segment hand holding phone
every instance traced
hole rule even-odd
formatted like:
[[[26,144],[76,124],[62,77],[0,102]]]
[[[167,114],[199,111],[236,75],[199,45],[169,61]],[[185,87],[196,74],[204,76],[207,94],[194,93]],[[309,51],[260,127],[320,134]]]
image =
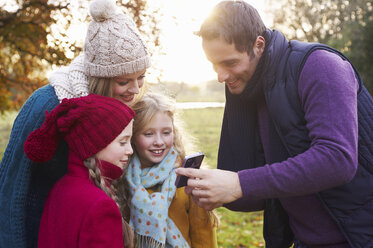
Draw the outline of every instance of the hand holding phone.
[[[204,156],[205,155],[201,152],[200,152],[189,155],[185,156],[185,157],[183,160],[181,167],[188,168],[194,168],[199,169],[202,163]],[[175,184],[177,188],[187,186],[187,183],[188,177],[179,175],[176,179]]]

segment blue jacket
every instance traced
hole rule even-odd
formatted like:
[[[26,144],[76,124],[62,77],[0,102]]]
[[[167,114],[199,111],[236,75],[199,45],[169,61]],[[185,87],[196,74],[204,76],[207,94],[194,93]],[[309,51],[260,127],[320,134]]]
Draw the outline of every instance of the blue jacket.
[[[373,247],[373,131],[373,114],[373,99],[362,84],[362,81],[357,71],[353,66],[356,78],[359,82],[358,103],[358,123],[359,127],[358,158],[358,168],[354,177],[349,183],[330,189],[319,192],[318,197],[339,227],[352,248],[358,248]],[[349,61],[342,53],[325,45],[292,41],[284,46],[285,51],[280,51],[285,55],[278,66],[278,71],[282,71],[284,75],[278,75],[272,85],[266,85],[265,95],[269,113],[276,126],[276,129],[290,158],[304,152],[309,148],[311,143],[305,123],[304,117],[299,100],[297,87],[299,76],[302,70],[304,64],[310,53],[317,49],[323,49],[338,55],[345,60]],[[294,125],[298,127],[290,129],[286,127]],[[276,154],[281,158],[284,154]],[[267,239],[271,239],[271,235],[267,235]]]
[[[0,247],[10,247],[14,248],[37,247],[38,230],[45,200],[50,189],[56,180],[58,180],[67,171],[67,164],[68,152],[66,143],[61,143],[53,159],[47,163],[36,164],[30,161],[24,153],[23,145],[30,132],[40,127],[45,118],[45,112],[53,110],[59,103],[56,95],[52,86],[47,85],[34,92],[21,109],[13,125],[8,145],[5,151],[0,167]]]

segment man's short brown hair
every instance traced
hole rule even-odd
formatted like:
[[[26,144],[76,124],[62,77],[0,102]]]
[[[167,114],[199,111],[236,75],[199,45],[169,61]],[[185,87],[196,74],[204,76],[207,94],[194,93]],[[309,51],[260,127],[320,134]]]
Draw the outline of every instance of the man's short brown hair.
[[[266,28],[257,10],[249,4],[243,1],[222,1],[214,7],[209,17],[205,20],[196,34],[204,39],[209,40],[220,38],[224,39],[227,43],[231,44],[233,42],[237,51],[242,52],[246,51],[250,55],[251,55],[255,41],[258,36],[263,36],[266,30]]]

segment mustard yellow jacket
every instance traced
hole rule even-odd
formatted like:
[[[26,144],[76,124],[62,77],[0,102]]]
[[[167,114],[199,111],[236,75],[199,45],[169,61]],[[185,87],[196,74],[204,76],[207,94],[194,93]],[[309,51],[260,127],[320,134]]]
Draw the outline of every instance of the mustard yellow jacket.
[[[216,229],[213,225],[213,218],[209,215],[207,211],[197,206],[193,201],[191,197],[184,193],[184,187],[177,189],[173,200],[171,203],[168,213],[169,217],[171,218],[182,234],[185,240],[189,243],[190,247],[195,248],[217,248]],[[147,189],[150,194],[155,191],[152,189]]]

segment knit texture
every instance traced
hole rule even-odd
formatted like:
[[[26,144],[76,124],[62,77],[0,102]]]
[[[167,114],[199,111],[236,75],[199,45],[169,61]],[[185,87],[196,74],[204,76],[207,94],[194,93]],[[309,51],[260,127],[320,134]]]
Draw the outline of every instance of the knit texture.
[[[85,96],[89,95],[89,86],[88,77],[85,73],[84,66],[84,53],[75,58],[69,66],[62,66],[50,76],[49,81],[53,87],[60,103],[63,99],[68,98],[68,99],[73,98]]]
[[[32,162],[28,159],[24,153],[23,144],[31,131],[41,126],[44,120],[43,114],[46,110],[50,111],[56,107],[59,103],[51,85],[47,85],[34,92],[21,109],[14,123],[7,147],[2,158],[0,168],[0,247],[24,248],[25,247],[36,247],[32,241],[37,238],[37,232],[39,225],[29,220],[28,211],[32,212],[32,218],[40,217],[36,213],[42,211],[43,203],[38,201],[39,206],[38,211],[35,211],[35,203],[40,197],[29,196],[32,179],[31,172]],[[56,156],[62,158],[68,156],[67,152],[59,147]],[[53,167],[49,162],[45,165],[52,167],[55,171],[58,164]],[[51,174],[49,172],[47,180],[51,178]],[[49,189],[45,188],[45,196]],[[36,181],[40,184],[42,180]]]
[[[150,58],[147,48],[138,31],[135,25],[131,19],[122,13],[116,11],[117,8],[112,0],[94,0],[90,5],[90,13],[93,19],[88,28],[84,48],[85,56],[84,63],[86,75],[97,77],[114,77],[126,74],[130,74],[144,70],[150,66]]]
[[[65,98],[72,98],[86,96],[89,94],[89,81],[88,76],[105,77],[111,77],[138,72],[150,67],[150,57],[145,43],[139,34],[135,25],[131,19],[121,13],[117,13],[115,4],[110,0],[94,0],[90,6],[90,11],[94,20],[90,23],[87,33],[84,49],[84,53],[76,57],[70,65],[61,67],[50,76],[49,80],[60,102]]]
[[[91,94],[85,97],[66,99],[46,116],[46,120],[40,128],[32,132],[27,139],[24,145],[24,149],[27,156],[32,160],[36,162],[45,162],[50,160],[56,151],[58,142],[61,138],[67,142],[70,150],[77,154],[83,160],[89,158],[104,148],[114,140],[124,129],[134,117],[134,111],[117,99]]]

